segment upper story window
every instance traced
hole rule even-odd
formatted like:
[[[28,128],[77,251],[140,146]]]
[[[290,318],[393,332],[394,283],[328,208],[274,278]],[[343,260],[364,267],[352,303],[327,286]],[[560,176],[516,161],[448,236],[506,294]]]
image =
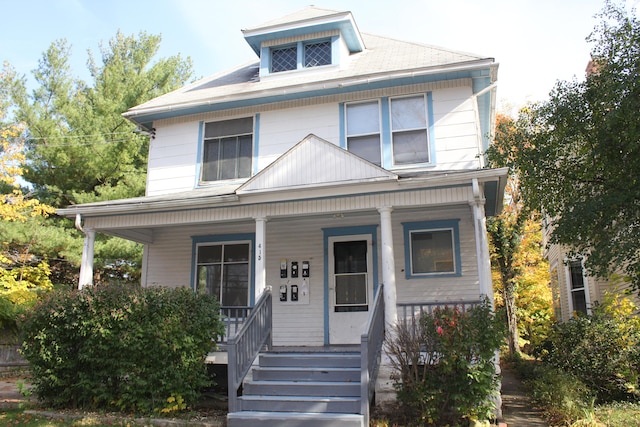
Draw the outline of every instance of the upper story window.
[[[347,133],[347,149],[357,155],[380,167],[382,159],[381,154],[380,121],[379,106],[378,101],[374,101],[347,105],[346,111],[347,123],[346,131]]]
[[[253,118],[242,118],[224,121],[206,123],[204,129],[202,172],[202,181],[214,181],[250,177],[252,168],[253,138]]]
[[[427,163],[430,161],[429,154],[429,149],[426,102],[424,95],[403,98],[391,99],[391,123],[393,154],[393,163],[399,165],[421,163]]]
[[[430,93],[410,96],[393,98],[381,98],[380,100],[347,104],[345,108],[345,132],[346,148],[355,154],[377,165],[388,168],[416,165],[431,165],[435,164],[434,149],[431,135],[433,120],[430,114]]]
[[[329,65],[332,63],[332,52],[330,40],[320,40],[322,41],[304,42],[299,42],[293,45],[281,47],[274,47],[270,49],[271,61],[270,72],[275,73],[285,71]]]

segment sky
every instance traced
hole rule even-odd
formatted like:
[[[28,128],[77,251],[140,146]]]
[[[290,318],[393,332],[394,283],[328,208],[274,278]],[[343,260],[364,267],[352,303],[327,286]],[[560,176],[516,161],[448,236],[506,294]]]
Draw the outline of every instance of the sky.
[[[258,59],[243,38],[241,31],[300,10],[312,4],[318,7],[342,11],[351,11],[360,31],[397,39],[433,45],[494,58],[499,63],[498,82],[498,110],[504,112],[511,112],[530,102],[545,100],[557,80],[583,79],[591,47],[585,40],[599,20],[595,15],[605,6],[603,0],[268,0],[0,0],[0,8],[4,16],[0,32],[0,62],[7,61],[33,85],[31,73],[37,66],[42,54],[54,40],[65,39],[72,45],[71,67],[74,74],[87,82],[91,81],[86,65],[89,49],[98,60],[101,43],[106,44],[120,29],[126,36],[143,32],[163,36],[158,57],[168,57],[178,54],[192,59],[196,77],[203,77]],[[640,0],[626,0],[629,5],[638,4]]]

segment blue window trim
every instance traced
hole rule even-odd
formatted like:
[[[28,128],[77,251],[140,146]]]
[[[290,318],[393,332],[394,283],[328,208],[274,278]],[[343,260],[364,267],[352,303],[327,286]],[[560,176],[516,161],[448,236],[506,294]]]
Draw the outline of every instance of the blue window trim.
[[[250,252],[249,291],[249,305],[252,306],[255,304],[255,249],[255,233],[237,233],[235,234],[197,236],[192,236],[192,258],[191,269],[190,286],[192,290],[196,291],[197,252],[197,247],[199,244],[236,242],[241,241],[250,241]]]
[[[378,225],[365,225],[360,226],[329,228],[323,228],[323,248],[324,264],[323,268],[324,272],[324,341],[325,345],[329,345],[329,253],[329,237],[357,235],[370,235],[372,243],[373,279],[374,296],[378,288],[378,270],[377,239],[377,231]]]
[[[232,180],[201,181],[202,168],[204,151],[204,130],[207,122],[201,120],[198,124],[198,137],[196,158],[197,162],[196,164],[194,188],[199,188],[215,186],[217,184],[224,183]],[[260,122],[260,113],[254,113],[256,114],[247,117],[252,117],[253,121],[253,128],[252,141],[253,147],[251,173],[250,177],[236,179],[248,179],[259,172],[258,158],[259,154],[259,144]],[[219,120],[224,121],[225,119]]]
[[[292,43],[270,46],[261,48],[260,55],[260,76],[273,75],[297,71],[339,65],[340,51],[339,37],[336,36],[322,38],[303,40]],[[319,43],[320,42],[329,42],[331,51],[331,63],[315,67],[305,67],[304,53],[306,44]],[[296,47],[297,64],[295,69],[280,71],[276,73],[272,72],[272,50],[287,48],[292,46]]]
[[[429,151],[429,163],[421,163],[397,165],[393,164],[393,154],[391,124],[390,97],[384,97],[377,99],[379,104],[381,121],[380,122],[381,155],[382,167],[386,169],[394,170],[421,167],[429,167],[436,166],[437,162],[436,155],[435,128],[435,123],[433,109],[433,100],[432,91],[426,92],[428,137]],[[346,115],[347,103],[340,103],[338,107],[339,109],[339,120],[340,146],[347,150]],[[414,95],[419,95],[420,93],[406,95],[409,96]]]
[[[460,242],[459,231],[459,225],[460,219],[449,219],[447,220],[439,220],[402,223],[404,238],[405,264],[405,275],[406,279],[418,279],[448,277],[458,277],[462,275]],[[424,231],[437,230],[440,229],[449,229],[453,230],[454,255],[455,269],[455,273],[433,273],[413,274],[411,260],[411,232],[418,231]]]

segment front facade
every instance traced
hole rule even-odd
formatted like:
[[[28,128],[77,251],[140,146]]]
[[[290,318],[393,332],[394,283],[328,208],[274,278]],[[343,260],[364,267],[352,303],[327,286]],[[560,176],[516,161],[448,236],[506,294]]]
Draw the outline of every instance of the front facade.
[[[312,347],[359,344],[378,290],[383,289],[385,322],[389,326],[424,304],[453,303],[493,296],[484,217],[500,210],[507,170],[487,168],[483,160],[494,118],[497,64],[490,58],[360,33],[351,13],[311,8],[242,32],[259,60],[204,79],[131,109],[124,116],[151,134],[146,195],[140,198],[80,205],[62,209],[59,214],[74,217],[86,235],[80,286],[91,285],[94,233],[105,233],[144,243],[142,286],[186,286],[218,296],[223,307],[250,309],[267,289],[272,289],[272,345]]]

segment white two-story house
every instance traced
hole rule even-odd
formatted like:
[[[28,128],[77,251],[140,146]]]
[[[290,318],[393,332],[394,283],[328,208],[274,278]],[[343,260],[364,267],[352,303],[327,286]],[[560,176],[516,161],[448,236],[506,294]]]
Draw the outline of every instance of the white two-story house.
[[[493,295],[485,219],[501,209],[506,170],[487,168],[484,155],[493,126],[498,65],[492,58],[360,32],[351,13],[311,7],[241,32],[257,56],[254,61],[203,79],[126,111],[124,116],[151,134],[146,192],[144,197],[71,206],[58,212],[75,219],[86,235],[79,286],[91,285],[94,233],[107,233],[144,244],[142,286],[192,287],[195,291],[216,294],[232,327],[227,335],[230,395],[229,425],[255,425],[257,419],[279,425],[295,416],[314,426],[333,420],[338,425],[367,425],[368,407],[374,388],[384,328],[438,304],[471,303]],[[316,359],[292,380],[276,376],[285,364],[294,365],[312,354]],[[270,348],[245,384],[240,398],[236,392],[257,352]],[[323,358],[338,361],[332,366],[319,367]],[[310,391],[322,378],[329,384]]]

